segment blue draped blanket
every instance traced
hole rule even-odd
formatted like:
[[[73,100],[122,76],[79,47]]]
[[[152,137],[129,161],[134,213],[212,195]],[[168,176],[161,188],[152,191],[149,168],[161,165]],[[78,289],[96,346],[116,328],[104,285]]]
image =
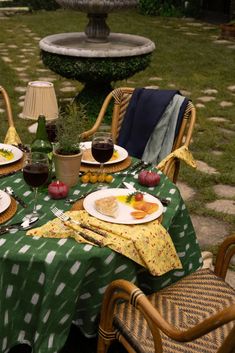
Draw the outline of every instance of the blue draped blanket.
[[[131,156],[141,158],[147,143],[155,127],[162,117],[164,112],[174,96],[181,93],[176,90],[158,90],[154,89],[137,88],[134,91],[130,101],[122,124],[117,143],[126,149]],[[180,126],[186,105],[186,101],[182,106],[180,110],[176,128],[176,134]]]

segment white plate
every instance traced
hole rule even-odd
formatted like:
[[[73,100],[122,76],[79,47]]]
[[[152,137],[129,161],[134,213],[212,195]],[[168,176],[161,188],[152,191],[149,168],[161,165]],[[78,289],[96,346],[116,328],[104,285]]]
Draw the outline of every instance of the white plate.
[[[17,161],[21,159],[23,155],[23,152],[18,148],[14,146],[7,144],[0,144],[0,149],[4,149],[12,152],[13,154],[13,158],[11,160],[7,160],[3,161],[0,160],[0,166],[6,165]],[[1,155],[0,158],[1,160]]]
[[[148,222],[158,218],[163,212],[163,207],[161,203],[158,199],[153,196],[148,194],[144,194],[144,198],[146,201],[153,202],[159,205],[159,209],[155,212],[149,215],[147,215],[141,219],[134,219],[130,213],[135,210],[130,206],[118,201],[119,207],[119,212],[118,217],[115,218],[104,215],[98,212],[95,208],[95,200],[99,199],[103,197],[114,196],[127,195],[131,194],[131,190],[123,189],[113,189],[99,190],[93,193],[88,195],[84,200],[83,205],[86,211],[91,215],[97,218],[108,222],[122,224],[139,224]]]
[[[123,147],[116,145],[114,145],[114,150],[116,150],[118,152],[119,156],[117,159],[108,161],[109,162],[103,163],[106,165],[111,164],[118,163],[124,160],[128,157],[128,153]],[[91,141],[87,141],[80,144],[80,148],[83,149],[90,149],[91,147],[92,142]],[[82,163],[90,164],[94,165],[98,165],[100,164],[96,161],[90,161],[82,158]]]
[[[5,192],[1,190],[0,191],[0,213],[4,212],[10,205],[11,201],[11,199],[9,195]]]

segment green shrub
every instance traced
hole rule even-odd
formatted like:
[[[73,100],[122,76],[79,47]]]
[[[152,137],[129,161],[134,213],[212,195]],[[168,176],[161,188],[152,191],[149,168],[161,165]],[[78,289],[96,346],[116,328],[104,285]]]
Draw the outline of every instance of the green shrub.
[[[180,0],[169,0],[165,1],[161,0],[139,0],[139,9],[142,14],[149,15],[154,15],[166,17],[172,16],[177,17],[182,16],[183,12],[182,11],[182,1]]]
[[[148,15],[153,15],[153,16],[158,14],[158,13],[160,2],[159,0],[139,0],[139,4],[138,4],[140,12],[143,14]]]
[[[184,12],[185,15],[188,16],[199,17],[201,13],[201,0],[187,0],[189,1],[185,1]]]
[[[21,6],[28,6],[30,9],[35,10],[54,10],[58,8],[59,8],[59,6],[56,2],[55,0],[16,0],[15,2],[14,0],[14,5]]]
[[[165,0],[167,1],[161,0],[139,0],[139,10],[142,14],[154,16],[173,17],[179,17],[184,15],[197,17],[200,13],[201,1],[199,0]]]

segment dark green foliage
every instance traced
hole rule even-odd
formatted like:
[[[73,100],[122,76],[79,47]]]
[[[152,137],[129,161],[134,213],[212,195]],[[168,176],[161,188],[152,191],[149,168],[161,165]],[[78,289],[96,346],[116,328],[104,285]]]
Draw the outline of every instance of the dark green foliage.
[[[139,0],[139,2],[138,4],[140,12],[145,15],[157,15],[159,7],[159,1],[157,0]]]
[[[81,140],[81,134],[84,130],[84,123],[87,119],[85,108],[83,105],[74,103],[69,104],[64,107],[63,111],[61,111],[57,120],[56,121],[57,136],[57,140],[59,144],[58,153],[66,155],[75,154],[80,151],[79,144]]]
[[[190,0],[189,2],[188,0],[188,5],[184,10],[184,14],[187,16],[199,17],[199,16],[201,13],[201,0]]]
[[[81,93],[76,98],[76,100],[84,104],[86,103],[86,107],[89,118],[94,122],[97,116],[104,99],[111,90],[111,82],[121,80],[131,76],[138,72],[147,68],[150,62],[151,54],[147,54],[143,56],[136,56],[126,59],[128,58],[78,58],[67,56],[62,56],[42,51],[41,54],[43,63],[53,71],[68,79],[74,79],[79,81],[85,83],[85,86]],[[111,113],[108,112],[107,117],[107,122],[111,121]]]
[[[200,0],[190,0],[186,1],[180,0],[139,0],[139,9],[142,14],[154,16],[173,17],[179,17],[183,15],[194,16],[198,16],[200,12],[201,2]]]
[[[44,65],[60,75],[69,79],[75,79],[83,83],[90,82],[109,83],[113,81],[121,80],[131,76],[138,72],[147,68],[150,62],[151,53],[141,56],[134,56],[130,58],[87,58],[64,56],[41,51],[41,55]]]
[[[95,123],[97,117],[104,100],[108,93],[113,89],[109,82],[106,85],[93,83],[95,84],[91,85],[93,84],[86,84],[85,86],[79,94],[75,97],[75,101],[80,103],[84,105],[86,109],[88,117],[89,117],[90,127]],[[112,104],[110,104],[107,109],[105,117],[105,123],[110,125],[111,121],[112,113],[113,109]]]
[[[55,0],[16,0],[12,3],[11,1],[10,6],[28,6],[30,9],[35,10],[54,10],[58,8],[59,8],[59,6],[56,2]]]
[[[182,1],[176,0],[169,0],[165,1],[161,0],[139,0],[139,8],[141,13],[146,15],[159,16],[164,16],[168,17],[169,16],[173,16],[177,17],[182,15]]]

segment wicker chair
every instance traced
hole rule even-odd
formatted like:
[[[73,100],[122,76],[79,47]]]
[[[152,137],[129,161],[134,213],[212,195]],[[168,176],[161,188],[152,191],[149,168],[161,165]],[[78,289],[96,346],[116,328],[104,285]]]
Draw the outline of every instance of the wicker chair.
[[[121,127],[125,114],[127,108],[133,92],[134,92],[134,88],[125,87],[121,87],[113,90],[109,93],[104,101],[96,121],[92,128],[82,134],[82,138],[86,139],[93,135],[99,128],[103,121],[108,108],[111,103],[113,103],[112,123],[111,127],[114,143],[116,143],[118,138]],[[183,118],[179,133],[174,143],[172,150],[173,151],[180,147],[184,145],[188,147],[190,143],[195,123],[196,115],[196,111],[194,105],[190,102],[188,105]],[[174,182],[176,182],[179,170],[179,159],[173,157],[166,165],[163,172]]]
[[[6,109],[7,116],[9,128],[11,126],[15,127],[14,126],[14,122],[12,112],[11,106],[10,102],[9,97],[6,90],[1,86],[0,87],[0,92],[3,98]]]
[[[185,277],[174,284],[148,296],[144,295],[142,291],[133,284],[125,280],[117,280],[111,283],[106,290],[102,306],[97,353],[107,352],[110,343],[118,339],[129,353],[173,353],[177,352],[184,353],[228,353],[235,352],[235,290],[225,283],[225,277],[228,265],[235,252],[235,234],[225,239],[219,249],[214,272],[207,269],[201,269]]]
[[[8,94],[4,87],[0,85],[0,93],[2,96],[6,111],[8,124],[8,129],[5,140],[9,140],[9,134],[14,136],[13,137],[14,142],[20,143],[21,141],[16,131],[14,122],[13,117],[10,101]],[[8,141],[5,142],[8,143]]]

